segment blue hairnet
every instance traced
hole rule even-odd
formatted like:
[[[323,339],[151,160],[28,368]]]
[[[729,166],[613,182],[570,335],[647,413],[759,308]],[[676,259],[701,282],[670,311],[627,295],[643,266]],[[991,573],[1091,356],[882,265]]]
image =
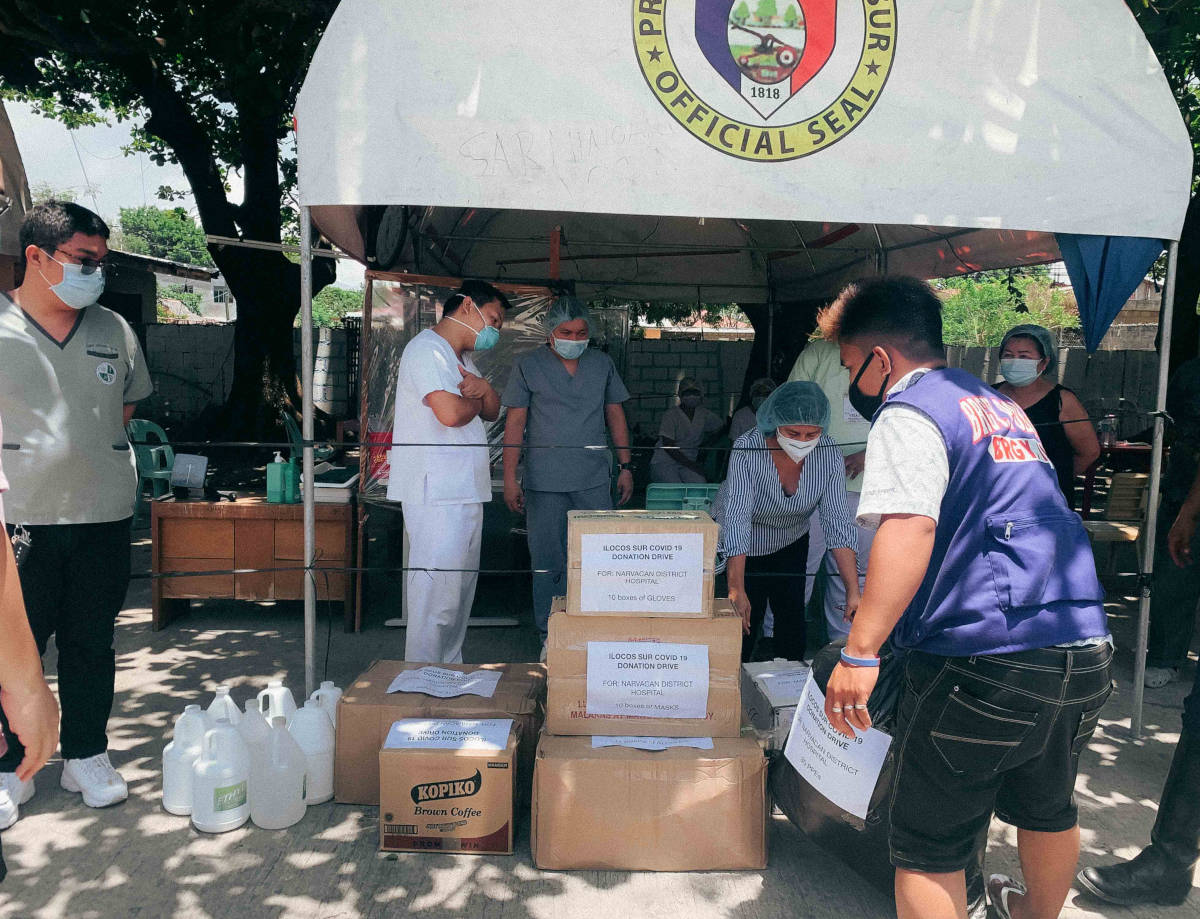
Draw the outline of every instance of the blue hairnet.
[[[1047,329],[1037,324],[1021,324],[1009,330],[1005,335],[1000,346],[1001,354],[1009,341],[1012,337],[1026,337],[1034,340],[1038,345],[1043,355],[1047,360],[1047,366],[1042,375],[1047,376],[1052,374],[1056,369],[1058,357],[1056,343],[1052,333]]]
[[[580,300],[573,296],[564,295],[555,299],[545,314],[544,325],[546,331],[552,333],[554,329],[563,323],[581,319],[585,320],[588,324],[590,334],[590,314],[586,305]]]
[[[827,398],[819,386],[808,381],[792,381],[783,384],[771,393],[756,412],[757,427],[764,436],[771,435],[781,426],[800,425],[812,425],[827,429],[830,418],[830,408]]]

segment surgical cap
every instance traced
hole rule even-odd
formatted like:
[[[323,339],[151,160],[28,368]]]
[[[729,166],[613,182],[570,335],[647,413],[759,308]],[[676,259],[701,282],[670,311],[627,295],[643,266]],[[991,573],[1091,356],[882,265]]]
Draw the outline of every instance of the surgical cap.
[[[768,377],[763,377],[755,380],[751,385],[748,396],[752,399],[760,395],[766,397],[777,388],[776,382],[772,379]]]
[[[576,297],[563,295],[555,299],[545,314],[544,325],[546,331],[551,333],[562,323],[583,319],[588,323],[590,334],[590,316],[589,311],[585,304]]]
[[[686,376],[679,380],[677,387],[677,394],[681,395],[685,392],[690,390],[698,392],[703,396],[704,390],[700,383],[694,377]]]
[[[758,410],[756,414],[757,427],[764,436],[772,434],[781,426],[800,425],[812,425],[827,428],[830,418],[830,408],[827,398],[819,386],[808,381],[790,381],[775,389]]]
[[[1002,353],[1009,340],[1015,337],[1026,337],[1036,341],[1044,357],[1048,359],[1047,367],[1043,372],[1043,376],[1051,375],[1056,369],[1058,357],[1057,352],[1057,345],[1053,335],[1047,328],[1034,324],[1022,324],[1010,329],[1005,335],[1000,346],[1000,352]]]

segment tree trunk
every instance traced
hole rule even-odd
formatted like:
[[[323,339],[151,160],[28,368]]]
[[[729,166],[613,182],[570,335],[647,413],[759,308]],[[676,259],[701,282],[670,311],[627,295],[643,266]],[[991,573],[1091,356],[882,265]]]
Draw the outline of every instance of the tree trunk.
[[[773,329],[769,331],[770,322],[766,304],[739,304],[753,326],[755,335],[750,358],[744,378],[739,405],[748,404],[749,390],[754,381],[761,377],[768,376],[780,383],[786,380],[799,353],[803,350],[816,326],[817,311],[829,301],[821,299],[777,304],[774,320]],[[767,366],[768,338],[772,341],[772,353],[771,367]]]
[[[1196,356],[1200,342],[1200,318],[1197,314],[1197,302],[1200,297],[1200,194],[1193,196],[1187,210],[1180,241],[1173,318],[1172,338],[1169,355],[1169,365],[1171,374],[1184,362]]]

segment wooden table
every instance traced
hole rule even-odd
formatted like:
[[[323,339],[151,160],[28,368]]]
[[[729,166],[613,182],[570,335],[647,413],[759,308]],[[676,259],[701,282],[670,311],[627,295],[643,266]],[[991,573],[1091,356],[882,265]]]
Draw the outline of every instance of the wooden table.
[[[182,501],[152,501],[152,573],[159,574],[182,572],[231,572],[236,569],[292,569],[241,574],[219,573],[154,579],[152,589],[153,629],[158,630],[187,610],[190,599],[303,600],[303,506],[299,504],[269,504],[262,495],[240,497],[234,502]],[[335,569],[315,576],[318,600],[341,600],[347,631],[356,627],[355,578],[341,569],[354,566],[356,543],[355,529],[356,513],[353,504],[317,504],[315,508],[316,569]]]

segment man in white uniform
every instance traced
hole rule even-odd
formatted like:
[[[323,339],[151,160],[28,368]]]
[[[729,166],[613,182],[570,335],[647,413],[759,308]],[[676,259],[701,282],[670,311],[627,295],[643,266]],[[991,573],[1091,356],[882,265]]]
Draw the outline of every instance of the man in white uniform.
[[[484,502],[491,500],[489,456],[483,421],[495,421],[500,411],[500,396],[479,374],[471,354],[495,346],[508,304],[506,298],[490,284],[468,280],[445,303],[440,322],[416,335],[405,348],[399,364],[387,499],[402,502],[409,554],[405,583],[408,605],[405,659],[409,661],[461,663],[462,646],[477,584]]]

